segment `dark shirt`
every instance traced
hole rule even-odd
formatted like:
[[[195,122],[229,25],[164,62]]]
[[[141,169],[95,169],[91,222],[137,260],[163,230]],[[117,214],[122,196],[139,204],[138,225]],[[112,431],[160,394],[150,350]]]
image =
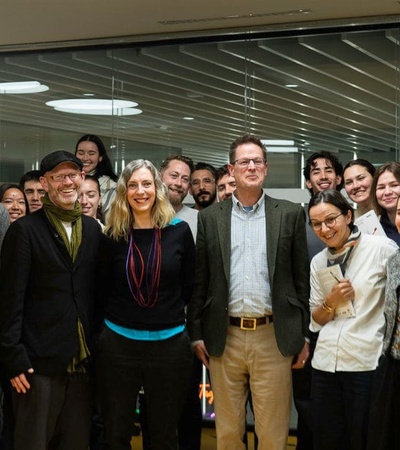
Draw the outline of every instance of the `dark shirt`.
[[[400,235],[397,230],[396,226],[390,221],[386,213],[383,213],[380,218],[380,222],[388,238],[389,238],[396,242],[397,245],[400,246]]]
[[[185,324],[185,305],[189,300],[192,292],[195,270],[195,246],[191,231],[187,223],[176,219],[172,224],[161,230],[161,249],[162,253],[160,278],[157,302],[151,307],[140,306],[133,297],[129,288],[126,271],[126,263],[129,245],[124,238],[118,241],[105,236],[102,237],[101,254],[102,277],[104,284],[101,294],[104,298],[105,310],[105,318],[118,325],[128,328],[142,330],[162,330]],[[134,233],[135,242],[144,254],[153,233],[153,229],[136,229]]]
[[[310,263],[312,259],[312,258],[326,247],[325,243],[320,239],[317,236],[309,224],[309,220],[307,207],[305,208],[306,216],[306,226],[307,244]]]

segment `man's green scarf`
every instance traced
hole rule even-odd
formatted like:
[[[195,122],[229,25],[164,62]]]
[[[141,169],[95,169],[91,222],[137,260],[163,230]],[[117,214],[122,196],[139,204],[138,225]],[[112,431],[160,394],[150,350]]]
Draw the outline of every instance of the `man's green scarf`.
[[[75,203],[74,209],[70,210],[66,210],[59,207],[50,201],[47,193],[45,196],[41,198],[43,204],[43,208],[50,222],[62,239],[73,262],[75,261],[82,239],[82,209],[80,204],[77,200]],[[72,229],[71,240],[69,240],[65,229],[62,222],[72,223]]]
[[[59,207],[52,203],[47,193],[41,199],[45,213],[50,222],[62,239],[73,262],[75,261],[82,239],[82,209],[80,203],[76,201],[73,210],[66,210]],[[67,372],[71,374],[74,373],[85,373],[85,368],[82,364],[90,357],[90,352],[87,346],[83,326],[78,315],[77,329],[79,344],[79,352],[72,360],[68,367]],[[62,222],[71,223],[72,227],[71,240],[69,240],[65,229]]]

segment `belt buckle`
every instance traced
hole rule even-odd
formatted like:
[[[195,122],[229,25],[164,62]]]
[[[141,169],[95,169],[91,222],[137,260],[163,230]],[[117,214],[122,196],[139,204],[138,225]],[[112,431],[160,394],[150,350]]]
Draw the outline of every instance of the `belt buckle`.
[[[241,317],[240,320],[240,329],[244,330],[248,330],[252,331],[256,330],[257,326],[257,319],[251,318],[245,318]]]

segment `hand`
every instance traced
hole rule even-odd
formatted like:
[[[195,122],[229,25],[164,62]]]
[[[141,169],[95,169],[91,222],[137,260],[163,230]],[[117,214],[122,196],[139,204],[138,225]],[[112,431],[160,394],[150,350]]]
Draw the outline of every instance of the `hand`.
[[[17,393],[21,393],[25,394],[30,388],[30,385],[24,373],[21,374],[11,379],[11,383],[12,387],[16,389]],[[31,375],[34,371],[33,368],[29,368],[27,372]]]
[[[194,347],[194,352],[198,359],[199,358],[206,367],[208,370],[209,366],[209,355],[205,346],[204,341],[199,341]]]
[[[329,296],[330,298],[327,303],[331,306],[338,307],[340,303],[344,303],[350,300],[353,300],[355,296],[355,292],[349,279],[343,279],[338,283],[334,285]]]
[[[297,357],[296,362],[292,365],[292,369],[302,369],[304,368],[306,363],[309,358],[310,354],[310,344],[306,341],[300,353]]]

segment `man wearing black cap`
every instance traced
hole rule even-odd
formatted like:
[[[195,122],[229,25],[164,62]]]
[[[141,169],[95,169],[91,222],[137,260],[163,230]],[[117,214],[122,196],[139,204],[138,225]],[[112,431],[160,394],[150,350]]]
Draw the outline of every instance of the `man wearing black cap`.
[[[14,450],[33,450],[60,449],[87,450],[91,418],[89,371],[91,337],[93,332],[95,271],[99,241],[101,231],[96,221],[82,214],[77,198],[85,174],[82,170],[82,162],[69,152],[57,151],[45,156],[41,163],[41,183],[47,194],[43,197],[43,208],[15,222],[9,229],[4,240],[0,264],[0,358],[13,389],[13,403],[15,414]]]

